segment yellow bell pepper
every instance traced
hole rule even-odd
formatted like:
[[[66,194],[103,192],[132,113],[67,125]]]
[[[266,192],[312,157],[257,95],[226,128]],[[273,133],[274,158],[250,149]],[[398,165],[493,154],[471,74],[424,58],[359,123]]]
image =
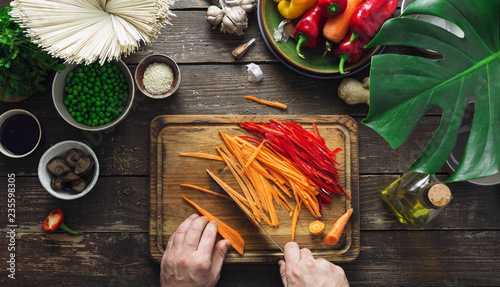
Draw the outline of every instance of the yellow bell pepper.
[[[299,17],[303,14],[317,2],[317,0],[274,0],[275,2],[279,2],[278,5],[278,10],[282,16],[288,19],[294,19]]]

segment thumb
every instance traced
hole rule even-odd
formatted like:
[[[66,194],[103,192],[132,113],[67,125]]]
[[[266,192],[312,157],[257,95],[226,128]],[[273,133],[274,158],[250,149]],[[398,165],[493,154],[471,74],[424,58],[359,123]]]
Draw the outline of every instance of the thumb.
[[[214,251],[212,257],[212,269],[218,272],[221,270],[223,263],[225,257],[228,252],[229,248],[231,244],[229,240],[220,240],[215,246]]]
[[[285,287],[287,286],[286,273],[286,264],[284,260],[280,260],[278,263],[280,268],[280,274],[282,281],[282,282],[284,286]]]

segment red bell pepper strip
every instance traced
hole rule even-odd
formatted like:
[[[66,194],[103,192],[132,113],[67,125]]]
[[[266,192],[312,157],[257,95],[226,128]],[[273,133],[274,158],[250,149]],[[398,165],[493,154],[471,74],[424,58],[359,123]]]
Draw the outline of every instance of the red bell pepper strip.
[[[353,31],[350,31],[343,41],[334,49],[334,55],[340,59],[339,68],[340,74],[347,74],[344,71],[344,66],[345,62],[349,63],[353,63],[358,61],[362,55],[364,51],[364,47],[370,42],[369,38],[362,36],[352,38]]]
[[[77,232],[70,229],[64,224],[64,213],[62,209],[60,208],[55,208],[48,214],[43,223],[43,229],[48,232],[51,232],[56,230],[60,228],[72,235],[77,235],[81,232]]]
[[[299,57],[304,58],[304,57],[300,51],[301,46],[312,48],[316,47],[319,43],[322,38],[322,30],[327,18],[322,15],[319,11],[319,5],[317,1],[313,7],[308,10],[301,19],[296,25],[293,32],[293,36],[297,39],[296,51]]]
[[[353,37],[363,36],[371,39],[380,29],[385,22],[392,17],[397,8],[399,0],[367,0],[359,6],[351,17],[350,24],[351,29],[354,33]]]
[[[341,14],[345,11],[347,4],[347,0],[318,0],[318,3],[320,12],[324,17],[331,18]]]
[[[257,124],[249,122],[239,124],[248,131],[266,140],[269,145],[278,152],[295,163],[302,170],[303,170],[314,183],[322,192],[317,196],[319,201],[326,204],[332,200],[328,197],[334,193],[340,195],[343,191],[349,198],[350,196],[338,183],[339,178],[338,173],[341,170],[335,167],[339,165],[335,160],[335,156],[342,149],[329,150],[315,125],[313,125],[313,130],[309,131],[305,129],[299,124],[289,121],[285,122],[281,122],[271,119],[271,124],[265,123]]]

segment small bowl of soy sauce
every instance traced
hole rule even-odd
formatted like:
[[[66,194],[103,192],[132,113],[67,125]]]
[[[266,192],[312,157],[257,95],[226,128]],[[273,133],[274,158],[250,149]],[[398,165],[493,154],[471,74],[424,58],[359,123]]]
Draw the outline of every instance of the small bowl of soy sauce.
[[[38,146],[41,140],[42,133],[40,124],[37,118],[31,113],[25,110],[19,109],[12,109],[0,115],[0,152],[9,157],[14,158],[22,158],[32,153]]]

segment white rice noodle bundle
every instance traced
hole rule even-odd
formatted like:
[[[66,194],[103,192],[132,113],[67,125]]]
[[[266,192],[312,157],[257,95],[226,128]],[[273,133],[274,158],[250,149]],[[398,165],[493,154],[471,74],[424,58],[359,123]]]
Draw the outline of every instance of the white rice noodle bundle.
[[[13,8],[10,14],[18,22],[21,27],[26,28],[31,40],[53,56],[64,59],[69,63],[84,63],[88,64],[98,60],[101,65],[105,62],[119,59],[122,55],[127,56],[138,49],[141,44],[149,44],[155,40],[161,29],[174,15],[168,8],[174,4],[175,0],[15,0],[10,3]]]

